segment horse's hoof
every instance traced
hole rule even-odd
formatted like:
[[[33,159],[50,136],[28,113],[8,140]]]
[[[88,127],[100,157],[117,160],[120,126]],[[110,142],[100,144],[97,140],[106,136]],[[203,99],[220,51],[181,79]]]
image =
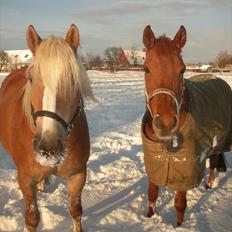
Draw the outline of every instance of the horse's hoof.
[[[155,213],[152,213],[148,212],[147,215],[148,218],[152,217],[154,214]]]
[[[177,225],[175,226],[180,227],[182,224],[182,222],[177,222]]]
[[[31,226],[27,225],[25,229],[24,228],[24,232],[35,232],[36,230],[37,229]]]
[[[82,218],[78,218],[78,220],[74,219],[72,219],[73,223],[73,232],[82,232],[81,219]]]
[[[37,191],[44,192],[45,192],[45,180],[40,180],[42,181],[38,182],[36,188],[37,186]]]
[[[155,213],[154,209],[151,207],[149,207],[147,214],[148,219],[149,218],[152,217]]]
[[[227,169],[224,165],[224,167],[216,168],[218,172],[221,172],[219,173],[223,172],[223,173],[227,171]]]
[[[205,185],[205,189],[208,190],[208,189],[212,189],[212,183],[206,183]]]

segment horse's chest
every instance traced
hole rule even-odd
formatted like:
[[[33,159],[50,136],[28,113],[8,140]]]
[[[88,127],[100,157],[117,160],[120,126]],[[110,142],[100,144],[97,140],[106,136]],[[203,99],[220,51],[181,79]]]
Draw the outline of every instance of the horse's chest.
[[[183,143],[181,148],[176,152],[170,152],[165,149],[161,144],[155,143],[145,137],[142,132],[142,137],[144,149],[144,157],[145,169],[150,181],[159,186],[167,186],[174,190],[185,191],[193,188],[199,185],[204,175],[205,165],[205,159],[201,161],[196,151],[194,141],[187,138]]]

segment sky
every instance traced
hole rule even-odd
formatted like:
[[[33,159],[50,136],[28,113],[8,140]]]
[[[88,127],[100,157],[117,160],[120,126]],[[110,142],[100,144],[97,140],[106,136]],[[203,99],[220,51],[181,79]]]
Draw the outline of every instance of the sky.
[[[183,50],[183,59],[187,63],[209,62],[214,60],[219,52],[225,50],[232,54],[232,0],[144,0],[39,0],[0,0],[0,50],[19,49],[26,49],[27,45],[25,37],[25,32],[28,25],[32,24],[43,39],[52,34],[63,37],[73,22],[79,29],[80,33],[82,51],[90,55],[98,55],[104,56],[104,50],[109,47],[114,46],[129,49],[133,47],[139,49],[143,48],[142,38],[143,30],[146,25],[151,25],[156,37],[165,34],[169,37],[173,38],[181,25],[184,25],[187,31],[187,42]]]

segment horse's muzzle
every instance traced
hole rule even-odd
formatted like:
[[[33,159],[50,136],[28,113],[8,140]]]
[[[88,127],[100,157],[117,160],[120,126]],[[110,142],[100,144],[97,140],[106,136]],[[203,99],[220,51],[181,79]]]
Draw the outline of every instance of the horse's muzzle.
[[[51,166],[51,167],[59,165],[63,163],[65,156],[65,148],[64,144],[60,138],[56,139],[40,139],[36,136],[33,140],[33,147],[36,153],[36,161],[40,163],[41,165],[46,166]]]
[[[153,129],[157,137],[161,140],[170,140],[176,132],[178,128],[179,122],[178,117],[176,116],[170,117],[170,121],[169,119],[168,123],[164,123],[164,122],[160,116],[158,115],[157,115],[153,118],[152,125]]]

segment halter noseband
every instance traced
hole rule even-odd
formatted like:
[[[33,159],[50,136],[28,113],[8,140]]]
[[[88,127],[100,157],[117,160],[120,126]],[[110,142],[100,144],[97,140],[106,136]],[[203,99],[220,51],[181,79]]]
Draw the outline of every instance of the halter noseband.
[[[67,136],[69,135],[74,125],[75,120],[80,114],[83,109],[84,106],[82,97],[80,97],[80,100],[78,102],[76,111],[73,117],[69,123],[67,122],[57,114],[53,112],[45,110],[44,110],[33,112],[33,107],[32,110],[32,117],[35,125],[36,125],[36,121],[38,117],[46,117],[54,119],[57,122],[62,125],[62,126],[65,130],[67,134]]]
[[[180,102],[177,100],[176,94],[171,90],[166,88],[159,88],[149,94],[147,92],[145,88],[146,104],[148,109],[152,117],[154,118],[150,105],[150,100],[157,95],[161,94],[165,94],[170,96],[174,101],[176,105],[176,112],[178,117],[179,115],[181,106],[183,101],[184,88],[183,86],[182,92],[182,96]]]

